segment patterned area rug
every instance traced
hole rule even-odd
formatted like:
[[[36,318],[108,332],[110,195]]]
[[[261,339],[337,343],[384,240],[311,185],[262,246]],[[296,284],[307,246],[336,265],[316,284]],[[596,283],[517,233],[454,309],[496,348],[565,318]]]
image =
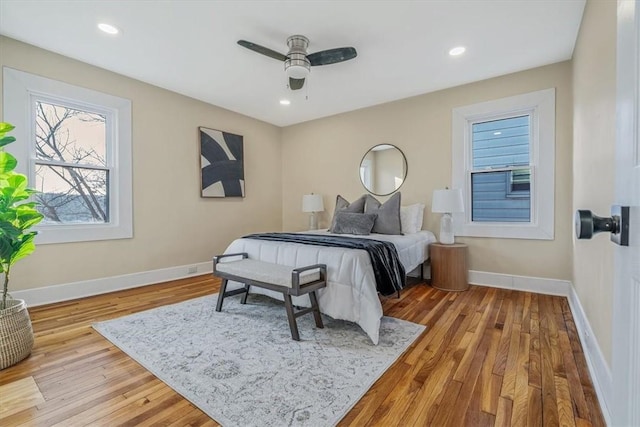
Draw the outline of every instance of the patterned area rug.
[[[297,318],[301,342],[292,341],[283,303],[260,295],[250,295],[246,305],[240,305],[238,296],[225,299],[223,312],[215,312],[217,294],[159,308],[92,325],[94,329],[223,426],[331,426],[337,424],[374,383],[424,330],[425,326],[387,317],[382,318],[379,345],[373,345],[368,337],[356,324],[323,317],[325,329],[316,329],[311,314]]]

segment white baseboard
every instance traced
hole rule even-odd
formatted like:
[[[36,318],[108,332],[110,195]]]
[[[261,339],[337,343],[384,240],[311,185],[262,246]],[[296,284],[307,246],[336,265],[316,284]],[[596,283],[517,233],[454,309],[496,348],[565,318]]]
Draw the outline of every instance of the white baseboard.
[[[611,411],[613,403],[611,399],[613,395],[613,381],[611,371],[604,357],[586,316],[575,289],[572,285],[571,292],[568,298],[571,310],[582,345],[588,367],[600,405],[604,417],[607,425],[611,425]]]
[[[204,262],[122,275],[69,283],[19,291],[11,292],[11,296],[16,299],[22,299],[26,301],[28,306],[36,306],[86,297],[163,282],[204,274],[212,272],[212,261]]]
[[[512,275],[471,270],[469,273],[469,281],[471,284],[508,289],[533,292],[543,294],[569,297],[570,292],[571,282],[564,280]]]
[[[476,285],[518,290],[550,295],[562,296],[567,297],[572,314],[582,345],[590,375],[607,425],[611,425],[611,418],[610,409],[613,402],[609,400],[612,396],[613,388],[611,372],[592,330],[573,284],[569,281],[543,278],[510,275],[477,271],[469,271],[469,282]]]

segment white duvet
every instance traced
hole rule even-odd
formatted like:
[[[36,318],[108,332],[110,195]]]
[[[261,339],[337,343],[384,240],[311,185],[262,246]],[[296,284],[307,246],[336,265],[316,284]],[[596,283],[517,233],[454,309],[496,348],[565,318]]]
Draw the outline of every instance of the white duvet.
[[[297,243],[277,242],[242,238],[232,242],[224,253],[247,252],[250,258],[295,267],[320,263],[327,264],[327,287],[317,292],[321,312],[334,318],[355,322],[368,334],[374,344],[378,344],[380,321],[383,315],[382,308],[377,292],[375,279],[369,255],[364,250],[307,245]],[[348,237],[367,238],[391,242],[396,246],[400,260],[408,273],[422,264],[428,257],[428,244],[436,241],[434,234],[428,231],[421,231],[415,234],[401,235],[388,235],[374,234],[367,236],[343,235]],[[262,294],[282,300],[280,293],[252,286],[251,293]],[[310,307],[308,295],[293,298],[294,305]],[[233,289],[242,286],[236,282],[229,282],[228,289]],[[330,234],[325,231],[315,231],[314,234]]]

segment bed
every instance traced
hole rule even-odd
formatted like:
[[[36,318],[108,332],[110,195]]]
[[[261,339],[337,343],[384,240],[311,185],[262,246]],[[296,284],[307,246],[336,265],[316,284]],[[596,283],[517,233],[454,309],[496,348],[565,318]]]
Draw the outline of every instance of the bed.
[[[363,250],[317,246],[285,242],[277,242],[244,238],[240,238],[230,244],[225,253],[247,252],[250,258],[295,267],[320,263],[327,264],[327,287],[318,291],[318,296],[321,312],[334,318],[357,323],[370,338],[374,344],[378,343],[380,322],[383,315],[382,308],[376,287],[376,282],[369,254]],[[431,231],[420,231],[412,234],[400,235],[370,234],[365,236],[342,234],[349,237],[373,239],[390,242],[396,247],[400,261],[408,273],[422,266],[423,262],[428,259],[428,245],[437,240]],[[261,294],[282,300],[282,294],[253,286],[250,293]],[[292,298],[295,305],[309,307],[308,296]],[[228,289],[233,289],[242,286],[236,282],[229,282]],[[331,235],[326,231],[304,232],[319,235]]]

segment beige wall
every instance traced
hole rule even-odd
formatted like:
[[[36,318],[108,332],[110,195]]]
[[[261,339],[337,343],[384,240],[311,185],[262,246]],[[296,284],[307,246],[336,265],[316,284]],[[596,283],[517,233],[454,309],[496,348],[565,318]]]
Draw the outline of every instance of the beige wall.
[[[281,129],[277,127],[92,66],[0,36],[0,61],[2,65],[132,100],[133,155],[134,239],[48,245],[39,245],[32,256],[16,264],[12,276],[12,290],[21,290],[207,261],[220,252],[235,238],[249,232],[279,230],[281,226]],[[199,125],[244,135],[246,199],[200,199],[198,129]]]
[[[401,189],[403,204],[422,202],[427,204],[424,229],[439,230],[439,216],[430,212],[432,190],[451,185],[451,124],[452,108],[552,87],[556,87],[556,188],[555,241],[475,238],[458,239],[470,245],[470,266],[472,270],[570,280],[572,275],[571,234],[572,230],[571,175],[572,107],[571,62],[564,62],[522,72],[317,120],[283,128],[283,226],[285,230],[304,230],[307,218],[300,210],[301,196],[311,192],[323,194],[326,210],[320,217],[320,226],[327,226],[331,217],[337,193],[351,200],[366,192],[359,181],[358,167],[364,153],[372,146],[386,143],[398,146],[406,155],[408,162],[408,176]]]
[[[616,81],[616,1],[587,1],[573,60],[574,127],[573,174],[573,209],[588,209],[601,216],[608,216],[614,193]],[[607,361],[611,363],[612,298],[613,286],[613,260],[614,246],[609,240],[609,236],[603,233],[590,240],[573,240],[573,282],[592,329]]]

